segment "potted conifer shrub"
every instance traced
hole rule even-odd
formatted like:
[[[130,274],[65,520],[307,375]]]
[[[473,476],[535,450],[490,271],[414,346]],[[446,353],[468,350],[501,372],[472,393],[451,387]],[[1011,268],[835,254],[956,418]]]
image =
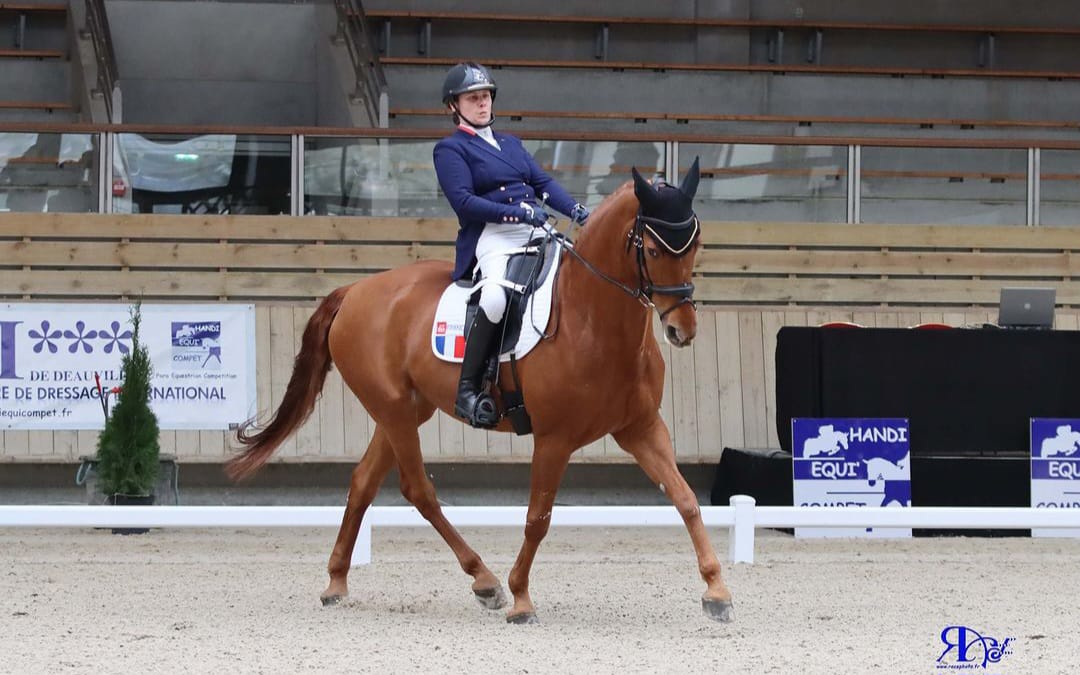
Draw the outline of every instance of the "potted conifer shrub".
[[[158,421],[149,404],[152,367],[149,351],[140,339],[141,317],[140,304],[136,303],[131,309],[132,343],[130,351],[122,357],[121,365],[123,376],[122,385],[116,391],[116,403],[106,417],[105,426],[98,439],[96,471],[100,490],[106,495],[109,504],[154,504],[153,490],[158,479],[160,450]],[[125,534],[148,531],[139,528],[117,528],[112,532]]]

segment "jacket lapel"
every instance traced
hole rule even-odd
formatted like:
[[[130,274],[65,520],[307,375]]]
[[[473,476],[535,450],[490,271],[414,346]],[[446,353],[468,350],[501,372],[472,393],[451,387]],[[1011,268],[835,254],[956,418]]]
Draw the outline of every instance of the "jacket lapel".
[[[512,168],[519,174],[523,171],[520,163],[514,162],[509,156],[509,149],[510,144],[501,140],[496,138],[503,150],[498,150],[477,135],[468,134],[470,143],[481,148],[485,152],[498,159]]]

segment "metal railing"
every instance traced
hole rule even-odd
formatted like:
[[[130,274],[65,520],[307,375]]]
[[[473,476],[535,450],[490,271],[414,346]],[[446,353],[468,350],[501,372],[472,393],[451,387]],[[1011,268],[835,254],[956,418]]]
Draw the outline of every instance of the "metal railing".
[[[113,46],[104,0],[86,0],[86,32],[90,38],[95,52],[97,71],[97,81],[92,93],[101,96],[104,100],[109,122],[119,122],[116,116],[120,111],[115,109],[114,93],[117,87],[118,73],[117,62]]]
[[[344,42],[353,65],[355,78],[355,90],[352,95],[353,100],[360,103],[364,106],[373,127],[388,127],[388,107],[386,78],[375,47],[374,32],[359,0],[334,0],[338,23],[336,39]]]
[[[597,203],[611,191],[609,177],[617,185],[631,167],[654,167],[657,175],[678,177],[696,155],[702,158],[702,188],[698,193],[698,212],[705,220],[858,223],[962,223],[988,225],[1078,225],[1080,214],[1080,141],[1012,139],[929,139],[841,137],[720,136],[553,131],[518,132],[531,151],[545,156],[541,164],[575,196]],[[443,130],[307,127],[234,127],[0,122],[0,137],[10,134],[26,137],[12,142],[29,148],[32,133],[66,137],[69,152],[76,137],[92,137],[82,145],[94,148],[92,165],[102,167],[95,185],[105,212],[130,212],[119,204],[139,190],[147,200],[155,195],[131,183],[125,159],[131,140],[148,136],[150,149],[174,135],[177,140],[208,135],[239,143],[239,156],[249,162],[268,157],[289,171],[262,172],[259,177],[260,213],[450,217],[449,206],[441,196],[429,157]],[[0,157],[0,165],[9,164],[7,187],[41,191],[63,188],[47,174],[67,173],[36,163],[32,172],[17,155]],[[156,150],[167,162],[195,162],[199,159],[166,143]],[[5,191],[0,191],[0,210],[36,211],[4,202]],[[234,189],[228,196],[250,202],[251,195]],[[634,148],[651,149],[654,158],[633,152]],[[348,208],[320,210],[331,202]]]

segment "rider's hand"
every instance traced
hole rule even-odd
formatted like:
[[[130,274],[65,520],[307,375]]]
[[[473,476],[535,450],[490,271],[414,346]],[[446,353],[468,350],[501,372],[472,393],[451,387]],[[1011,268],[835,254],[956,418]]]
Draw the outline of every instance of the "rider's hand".
[[[579,225],[584,225],[589,217],[590,213],[589,209],[580,203],[576,203],[569,214],[572,221]]]
[[[545,211],[526,202],[522,202],[520,206],[524,212],[521,222],[537,227],[542,227],[547,224],[548,219],[548,215]]]

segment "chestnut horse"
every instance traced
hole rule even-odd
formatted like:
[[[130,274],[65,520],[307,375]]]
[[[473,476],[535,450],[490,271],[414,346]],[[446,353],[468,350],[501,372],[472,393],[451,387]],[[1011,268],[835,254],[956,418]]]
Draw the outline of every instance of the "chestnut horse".
[[[535,435],[529,503],[522,546],[507,581],[514,600],[506,621],[527,624],[537,620],[529,589],[529,573],[538,548],[548,530],[556,493],[573,452],[609,433],[672,501],[687,527],[706,588],[701,602],[707,617],[723,621],[731,620],[731,597],[703,523],[696,497],[677,468],[670,432],[659,414],[665,367],[653,330],[651,311],[658,310],[666,339],[678,348],[690,344],[696,333],[697,319],[690,279],[700,241],[698,221],[691,208],[699,177],[696,160],[682,187],[649,184],[637,174],[597,207],[571,249],[564,253],[554,295],[550,335],[518,362],[518,376]],[[249,476],[266,462],[274,450],[308,418],[333,364],[377,424],[369,446],[353,472],[343,520],[328,564],[329,584],[320,599],[332,605],[346,596],[352,550],[365,513],[391,468],[397,466],[402,494],[430,522],[454,552],[462,569],[473,578],[472,591],[484,605],[495,610],[505,604],[501,583],[445,517],[424,467],[418,429],[438,409],[453,415],[459,367],[439,360],[432,352],[430,332],[439,296],[450,281],[450,267],[446,262],[424,261],[368,277],[328,294],[308,322],[283,401],[264,428],[254,433],[250,422],[237,433],[244,450],[229,461],[228,471],[235,480]],[[512,381],[507,363],[501,365],[500,382]],[[496,430],[510,431],[509,421],[503,418]]]

